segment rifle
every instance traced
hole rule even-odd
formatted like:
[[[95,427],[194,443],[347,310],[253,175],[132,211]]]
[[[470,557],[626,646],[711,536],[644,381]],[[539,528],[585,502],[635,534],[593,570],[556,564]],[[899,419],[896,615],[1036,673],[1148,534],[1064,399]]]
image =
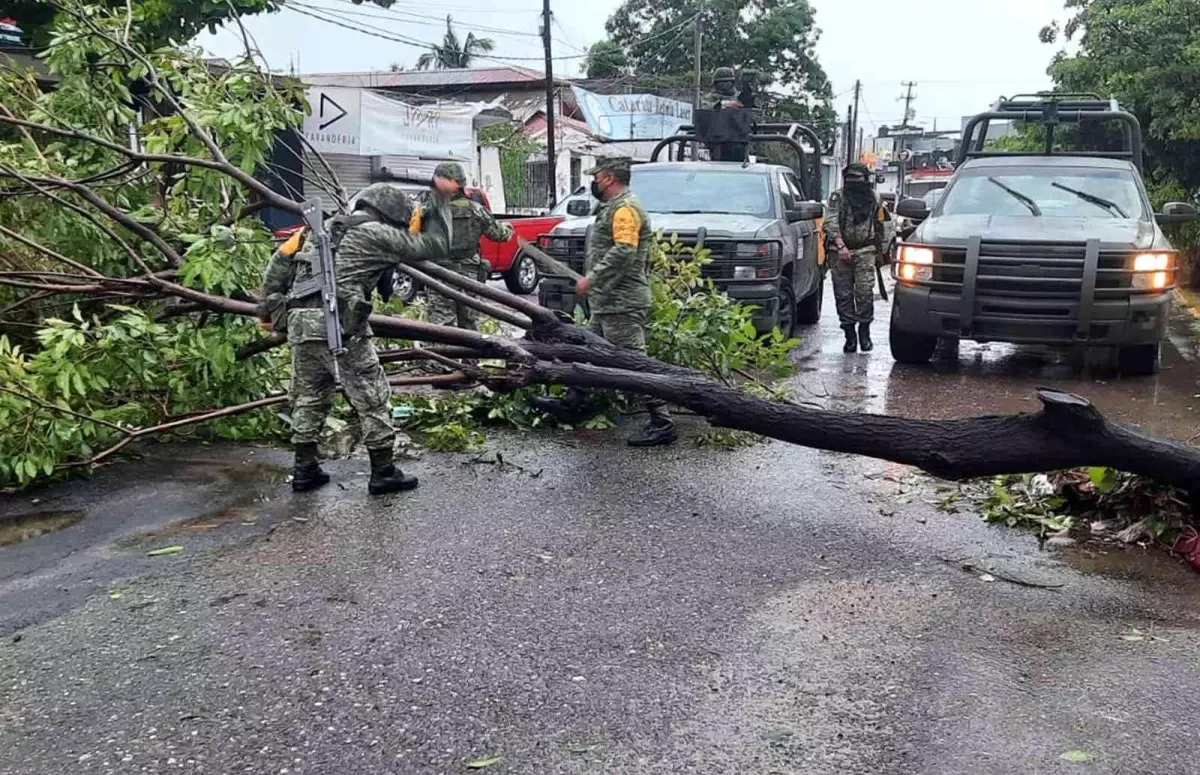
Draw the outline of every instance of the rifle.
[[[337,358],[345,352],[342,337],[342,330],[338,306],[337,283],[332,243],[329,235],[325,228],[319,200],[307,200],[303,206],[303,216],[317,247],[312,262],[312,277],[294,288],[291,295],[293,299],[304,298],[319,292],[321,296],[321,304],[325,325],[329,350],[333,355],[333,374],[336,384],[340,387],[340,375]]]
[[[882,272],[882,268],[877,262],[876,267],[876,272],[879,291],[883,301],[887,302],[889,299],[884,282],[884,277]]]

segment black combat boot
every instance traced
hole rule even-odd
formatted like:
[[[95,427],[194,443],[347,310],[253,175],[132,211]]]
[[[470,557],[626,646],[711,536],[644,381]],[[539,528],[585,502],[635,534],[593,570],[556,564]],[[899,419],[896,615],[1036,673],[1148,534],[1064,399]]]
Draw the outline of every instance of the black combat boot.
[[[648,447],[663,446],[673,444],[677,439],[677,427],[665,408],[650,408],[650,418],[645,426],[628,439],[627,444],[632,447]]]
[[[406,475],[394,465],[394,454],[391,447],[368,450],[371,464],[371,473],[368,489],[370,494],[379,495],[415,489],[418,485],[418,478]]]
[[[292,483],[293,492],[306,492],[318,489],[331,481],[329,475],[322,470],[317,459],[317,444],[313,443],[296,444],[295,451],[295,459]]]
[[[595,415],[590,406],[589,395],[586,391],[576,387],[568,387],[562,398],[543,396],[535,397],[532,401],[535,408],[552,417],[558,422],[567,425],[579,425]]]
[[[858,339],[854,324],[842,325],[846,340],[843,348],[843,352],[848,354],[857,352],[858,346]]]
[[[873,348],[873,343],[870,334],[870,323],[860,323],[858,330],[858,339],[862,352],[870,352]]]

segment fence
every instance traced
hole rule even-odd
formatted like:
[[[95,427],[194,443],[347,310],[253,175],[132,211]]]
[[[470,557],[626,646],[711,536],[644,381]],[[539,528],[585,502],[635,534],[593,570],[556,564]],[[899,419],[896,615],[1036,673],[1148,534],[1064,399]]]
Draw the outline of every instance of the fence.
[[[549,192],[549,166],[547,160],[521,162],[513,171],[517,174],[504,176],[505,195],[509,208],[513,210],[533,210],[544,211],[548,208]]]

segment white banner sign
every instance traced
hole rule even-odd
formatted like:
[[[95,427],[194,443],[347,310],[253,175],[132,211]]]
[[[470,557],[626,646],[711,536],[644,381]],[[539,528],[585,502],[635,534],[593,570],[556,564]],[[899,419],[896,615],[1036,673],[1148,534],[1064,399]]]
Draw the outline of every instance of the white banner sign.
[[[474,158],[473,120],[480,110],[477,106],[466,104],[442,104],[422,106],[413,105],[365,90],[361,96],[361,155],[402,155],[470,161]]]
[[[311,113],[305,119],[302,130],[306,138],[318,152],[367,156],[412,156],[473,161],[475,148],[473,120],[480,110],[478,104],[448,103],[423,106],[413,105],[364,89],[336,87],[311,87],[308,92]]]
[[[360,89],[331,87],[311,87],[307,95],[312,112],[305,118],[302,128],[303,135],[318,153],[346,154],[359,155],[361,145],[361,122]]]

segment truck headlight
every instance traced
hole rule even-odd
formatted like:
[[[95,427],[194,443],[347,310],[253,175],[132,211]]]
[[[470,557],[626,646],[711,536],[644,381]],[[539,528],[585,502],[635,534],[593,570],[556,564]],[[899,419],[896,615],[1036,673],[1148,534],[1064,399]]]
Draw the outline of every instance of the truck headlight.
[[[1162,290],[1168,287],[1171,278],[1169,271],[1172,267],[1172,255],[1168,253],[1145,253],[1134,256],[1133,269],[1132,288],[1139,290]]]
[[[751,266],[735,266],[733,272],[733,280],[751,280],[756,279],[758,268]]]
[[[934,251],[928,248],[906,245],[902,245],[899,251],[898,260],[899,264],[898,275],[901,280],[916,282],[928,281],[932,279],[934,258]]]

